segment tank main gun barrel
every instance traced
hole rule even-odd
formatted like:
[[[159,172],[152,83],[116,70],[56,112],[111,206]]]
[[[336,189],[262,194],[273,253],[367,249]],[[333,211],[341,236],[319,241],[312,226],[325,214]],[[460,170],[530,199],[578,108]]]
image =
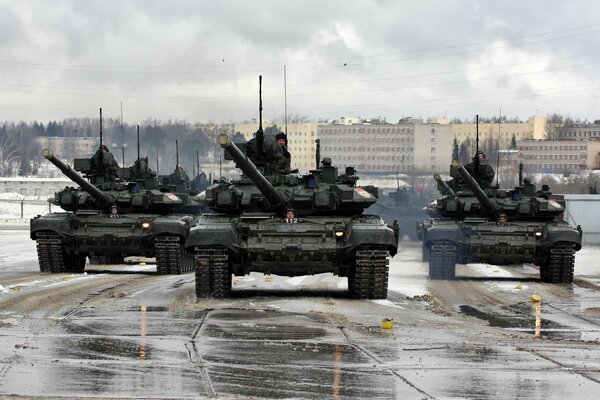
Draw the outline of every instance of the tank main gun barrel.
[[[103,206],[110,204],[114,199],[101,191],[82,177],[69,166],[65,164],[53,155],[53,153],[48,149],[44,149],[42,152],[42,156],[52,163],[61,170],[62,173],[74,182],[78,184],[81,188],[87,192]]]
[[[483,191],[476,181],[458,160],[453,160],[451,165],[453,169],[457,171],[465,183],[468,188],[472,191],[475,196],[479,201],[483,207],[488,213],[492,213],[498,211],[498,206],[491,200],[487,196]]]
[[[254,183],[272,206],[278,206],[283,203],[284,199],[281,193],[271,185],[269,181],[264,177],[252,162],[231,140],[228,135],[224,134],[218,135],[218,142],[220,146],[228,151],[232,158],[236,163],[238,168]]]
[[[455,192],[451,189],[447,183],[443,180],[439,174],[435,173],[433,177],[437,182],[441,188],[442,194],[445,194],[453,198],[456,196]]]

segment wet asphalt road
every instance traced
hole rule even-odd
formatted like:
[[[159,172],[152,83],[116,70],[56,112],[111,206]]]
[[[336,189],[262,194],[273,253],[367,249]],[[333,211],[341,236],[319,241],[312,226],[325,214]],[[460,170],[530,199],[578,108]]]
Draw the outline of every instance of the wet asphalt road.
[[[156,277],[153,265],[125,265],[96,268],[84,274],[39,274],[34,246],[26,231],[0,232],[0,396],[22,397],[173,398],[326,398],[338,399],[383,398],[520,398],[595,398],[600,390],[600,272],[595,267],[600,249],[588,248],[577,254],[576,281],[573,285],[550,285],[539,282],[536,267],[501,268],[482,264],[458,267],[456,282],[428,281],[426,264],[421,264],[419,243],[407,242],[391,264],[390,293],[386,301],[362,301],[346,298],[346,280],[327,275],[303,278],[267,277],[260,275],[234,278],[234,298],[227,300],[195,300],[192,274]],[[393,330],[381,330],[382,318],[393,318]],[[532,293],[543,299],[535,305],[530,300]]]

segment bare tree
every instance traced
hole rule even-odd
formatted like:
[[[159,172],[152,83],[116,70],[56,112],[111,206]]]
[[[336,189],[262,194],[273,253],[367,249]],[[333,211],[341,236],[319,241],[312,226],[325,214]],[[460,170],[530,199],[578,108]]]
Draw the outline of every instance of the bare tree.
[[[565,117],[557,113],[547,114],[547,121],[545,131],[545,140],[558,140],[558,128],[565,125]]]
[[[20,164],[21,157],[17,148],[6,134],[2,134],[0,137],[0,176],[6,176],[13,175],[17,169]]]

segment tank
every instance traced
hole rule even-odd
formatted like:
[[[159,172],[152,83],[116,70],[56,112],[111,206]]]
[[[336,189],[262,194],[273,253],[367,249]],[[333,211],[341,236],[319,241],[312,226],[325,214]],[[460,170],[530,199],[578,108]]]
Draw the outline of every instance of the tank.
[[[580,227],[575,228],[559,220],[564,211],[564,202],[554,199],[546,185],[540,191],[528,180],[520,181],[520,185],[512,189],[502,189],[489,185],[481,185],[472,174],[459,161],[453,160],[451,167],[452,180],[445,183],[438,174],[434,175],[442,196],[430,204],[424,211],[432,218],[422,226],[423,244],[423,260],[429,262],[429,275],[431,279],[454,279],[456,263],[482,262],[499,265],[531,263],[539,266],[541,281],[551,283],[571,283],[573,279],[575,252],[581,249],[582,232]]]
[[[210,185],[202,195],[203,200],[216,214],[203,214],[191,229],[186,245],[187,249],[194,254],[196,275],[196,297],[226,297],[230,296],[232,275],[240,276],[255,272],[288,276],[298,276],[322,273],[329,273],[348,278],[349,291],[355,298],[387,298],[389,258],[397,253],[398,226],[388,227],[379,216],[366,214],[362,212],[377,201],[378,189],[372,186],[358,186],[354,168],[348,167],[342,175],[326,157],[321,163],[317,154],[317,163],[320,167],[304,175],[279,169],[282,164],[277,163],[280,149],[272,136],[264,136],[260,127],[254,138],[247,142],[234,144],[227,135],[219,135],[218,142],[225,152],[225,159],[234,161],[243,174],[239,179]]]
[[[91,263],[121,263],[126,256],[156,257],[157,274],[178,274],[193,270],[193,260],[183,247],[194,216],[178,212],[185,203],[177,195],[158,186],[155,174],[148,167],[147,158],[139,158],[132,167],[117,170],[106,168],[101,150],[91,158],[75,159],[73,168],[59,160],[50,150],[44,149],[41,154],[79,187],[66,187],[55,194],[51,202],[61,207],[65,212],[55,212],[33,218],[30,222],[30,237],[37,242],[38,261],[42,272],[84,272],[87,256]]]
[[[418,232],[418,225],[423,221],[422,210],[429,202],[430,197],[422,192],[419,192],[412,187],[408,188],[404,187],[398,187],[397,189],[383,196],[379,196],[377,202],[366,210],[366,212],[379,215],[387,223],[392,223],[396,220],[399,227],[399,239],[407,238],[410,240],[415,240],[419,239]]]

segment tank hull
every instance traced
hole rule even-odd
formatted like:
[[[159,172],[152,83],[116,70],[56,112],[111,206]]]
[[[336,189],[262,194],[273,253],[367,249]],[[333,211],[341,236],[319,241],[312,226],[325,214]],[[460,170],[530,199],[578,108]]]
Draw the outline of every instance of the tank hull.
[[[581,232],[565,223],[561,222],[518,221],[502,224],[482,219],[470,219],[458,220],[433,218],[429,224],[423,225],[423,259],[430,262],[430,277],[435,278],[454,278],[454,264],[459,263],[463,264],[475,262],[480,262],[498,265],[506,265],[530,263],[540,266],[542,280],[557,283],[563,283],[572,281],[574,253],[581,248]],[[560,277],[546,279],[544,272],[547,268],[560,270]],[[450,270],[440,275],[436,273],[443,269]],[[558,266],[552,265],[558,262]],[[555,255],[561,253],[560,257]]]
[[[166,216],[154,214],[131,213],[120,215],[117,219],[101,213],[68,213],[52,213],[33,218],[30,223],[30,233],[31,239],[38,241],[38,251],[41,242],[45,243],[47,238],[51,238],[53,242],[60,246],[60,252],[63,256],[64,270],[60,265],[61,261],[50,262],[51,266],[42,267],[44,256],[38,252],[41,269],[51,272],[63,272],[69,269],[66,259],[90,257],[90,261],[100,259],[115,260],[130,256],[157,257],[157,268],[159,273],[179,273],[191,270],[191,257],[180,250],[174,262],[167,259],[172,258],[171,253],[176,253],[179,248],[183,249],[193,218],[189,215],[175,214]],[[146,228],[143,223],[149,224]],[[186,264],[185,257],[189,258]]]
[[[205,265],[204,255],[212,249],[220,249],[227,260],[226,274],[243,275],[255,272],[288,276],[300,276],[326,272],[352,279],[356,269],[357,253],[363,251],[374,251],[375,262],[380,264],[385,260],[385,270],[381,279],[385,279],[385,294],[387,294],[387,257],[395,255],[397,250],[397,237],[393,230],[385,224],[379,216],[365,215],[350,217],[313,216],[299,219],[292,223],[269,215],[243,215],[235,217],[205,214],[199,218],[196,225],[191,228],[186,245],[187,250],[196,254],[197,293],[201,297],[216,294],[208,287],[208,294],[201,289],[198,293],[198,279],[202,280]],[[385,297],[379,287],[372,295],[378,298]]]

